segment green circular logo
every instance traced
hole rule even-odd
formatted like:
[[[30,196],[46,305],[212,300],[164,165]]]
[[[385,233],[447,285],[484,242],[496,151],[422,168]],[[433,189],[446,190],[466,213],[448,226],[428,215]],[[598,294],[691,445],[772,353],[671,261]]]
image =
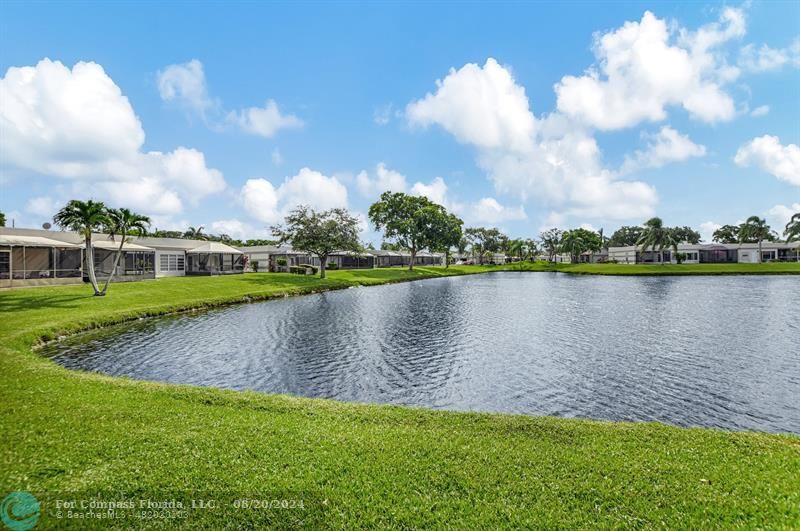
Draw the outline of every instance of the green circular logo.
[[[7,495],[0,503],[0,508],[2,511],[0,518],[5,525],[13,531],[25,531],[34,527],[38,521],[40,514],[40,505],[37,499],[31,493],[23,491],[14,491]]]

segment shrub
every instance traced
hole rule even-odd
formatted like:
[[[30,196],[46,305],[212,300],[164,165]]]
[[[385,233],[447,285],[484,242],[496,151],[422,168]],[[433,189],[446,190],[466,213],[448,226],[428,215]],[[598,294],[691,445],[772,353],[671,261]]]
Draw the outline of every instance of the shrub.
[[[338,264],[335,262],[328,262],[327,266],[325,267],[330,270],[337,270],[338,268]]]
[[[308,272],[308,274],[317,274],[318,270],[319,269],[315,266],[310,264],[300,264],[299,267],[305,268]]]
[[[280,257],[275,260],[276,265],[281,266],[286,266],[287,264],[287,259],[282,257]]]
[[[254,272],[258,272],[259,264],[259,262],[257,261],[252,261],[251,265],[252,269]]]
[[[306,273],[306,268],[301,266],[291,266],[288,268],[289,272],[289,273],[296,274],[305,275]]]

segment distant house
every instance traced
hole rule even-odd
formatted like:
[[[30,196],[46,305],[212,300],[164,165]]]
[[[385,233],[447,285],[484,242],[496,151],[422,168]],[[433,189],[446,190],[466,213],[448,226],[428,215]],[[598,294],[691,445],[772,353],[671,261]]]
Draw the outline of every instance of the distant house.
[[[14,287],[76,283],[88,280],[84,238],[75,232],[65,231],[0,227],[0,287]],[[243,272],[243,252],[219,242],[169,238],[131,237],[123,246],[122,254],[113,278],[114,282],[142,280],[169,276],[237,274]],[[106,234],[93,234],[94,265],[97,278],[102,281],[110,275],[119,243]]]
[[[678,244],[677,251],[685,255],[682,263],[752,263],[776,261],[800,261],[800,242],[787,243],[781,242],[766,242],[762,243],[761,257],[759,261],[758,244],[753,243],[737,244],[723,244],[719,243],[703,244],[690,244],[686,243]],[[608,249],[608,261],[633,264],[642,263],[660,263],[660,253],[652,250],[642,253],[640,247],[632,246],[612,247]],[[663,253],[663,263],[677,263],[677,257],[673,248],[664,248]]]

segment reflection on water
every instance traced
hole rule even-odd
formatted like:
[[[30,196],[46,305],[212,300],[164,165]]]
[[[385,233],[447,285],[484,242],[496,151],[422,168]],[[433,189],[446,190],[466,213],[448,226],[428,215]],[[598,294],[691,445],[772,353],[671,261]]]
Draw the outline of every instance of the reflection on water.
[[[73,338],[48,349],[61,365],[136,378],[367,402],[407,404],[446,409],[513,412],[622,420],[655,420],[674,424],[800,433],[800,307],[792,299],[800,290],[798,277],[601,277],[507,272],[347,290],[221,309],[192,316],[160,318]]]

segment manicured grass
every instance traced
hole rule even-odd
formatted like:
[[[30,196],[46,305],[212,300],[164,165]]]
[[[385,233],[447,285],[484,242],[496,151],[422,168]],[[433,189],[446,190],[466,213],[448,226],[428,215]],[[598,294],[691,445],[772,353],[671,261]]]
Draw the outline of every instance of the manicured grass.
[[[141,382],[65,370],[31,352],[30,346],[41,338],[144,315],[319,290],[497,269],[466,267],[448,269],[336,271],[327,280],[282,274],[255,274],[210,278],[177,278],[113,285],[107,298],[93,298],[85,286],[0,291],[0,370],[1,496],[12,490],[29,490],[43,502],[39,528],[135,527],[137,520],[60,521],[53,516],[55,499],[216,499],[216,509],[188,509],[188,520],[165,521],[164,528],[181,523],[191,528],[302,527],[447,527],[456,529],[522,527],[796,528],[800,523],[800,437],[676,428],[652,423],[614,423],[550,418],[441,412],[409,408],[348,404],[329,401]],[[231,502],[234,498],[302,499],[306,509],[236,509]],[[637,266],[569,266],[606,268]]]

